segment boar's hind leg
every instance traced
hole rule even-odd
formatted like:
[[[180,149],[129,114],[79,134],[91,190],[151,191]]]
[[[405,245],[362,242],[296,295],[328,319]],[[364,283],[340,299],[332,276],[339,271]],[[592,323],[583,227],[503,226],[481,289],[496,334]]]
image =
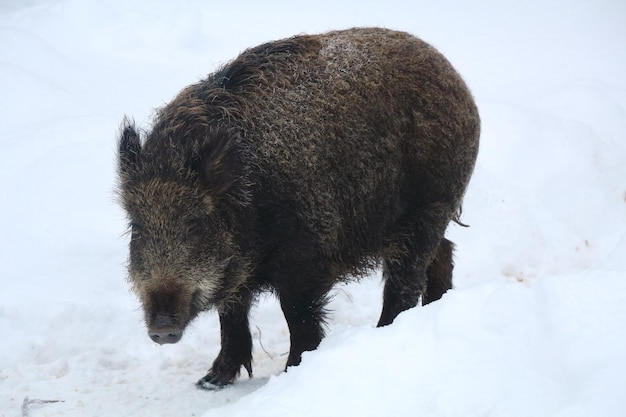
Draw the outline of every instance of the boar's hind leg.
[[[428,244],[420,246],[409,245],[409,255],[405,255],[399,258],[385,259],[383,263],[383,278],[385,282],[382,313],[378,323],[378,328],[392,323],[396,316],[400,313],[416,306],[421,295],[422,297],[423,305],[440,298],[444,292],[451,288],[452,278],[452,243],[445,238],[432,246]],[[423,249],[435,246],[433,250]],[[433,260],[427,263],[423,260]],[[416,247],[423,248],[418,251]]]
[[[383,309],[377,326],[379,327],[391,324],[398,314],[416,306],[420,296],[424,291],[426,287],[426,278],[425,269],[421,264],[414,259],[411,261],[398,261],[385,259],[383,262],[383,278],[385,282],[383,297]]]
[[[198,387],[206,389],[215,389],[233,383],[239,375],[242,365],[252,378],[252,341],[249,326],[248,316],[253,296],[246,290],[237,299],[237,301],[227,305],[219,310],[219,315],[221,331],[221,350],[208,373],[197,382]]]
[[[427,277],[427,286],[425,294],[422,297],[422,304],[425,305],[433,301],[440,299],[445,292],[452,288],[452,273],[454,265],[452,259],[454,244],[450,241],[444,238],[440,243],[435,257],[429,266],[426,273]]]

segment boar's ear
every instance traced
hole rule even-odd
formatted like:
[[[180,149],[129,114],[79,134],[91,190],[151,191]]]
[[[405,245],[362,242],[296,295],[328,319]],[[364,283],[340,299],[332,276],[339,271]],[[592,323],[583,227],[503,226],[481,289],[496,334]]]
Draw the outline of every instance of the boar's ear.
[[[204,183],[215,195],[219,195],[230,189],[241,176],[242,166],[241,160],[236,148],[236,144],[237,140],[234,134],[228,130],[222,129],[212,129],[205,138],[204,143],[200,146],[194,161],[194,170],[198,172]]]
[[[133,172],[137,171],[138,158],[141,148],[140,136],[133,121],[125,117],[122,123],[118,149],[119,153],[119,172],[122,177],[128,177]]]

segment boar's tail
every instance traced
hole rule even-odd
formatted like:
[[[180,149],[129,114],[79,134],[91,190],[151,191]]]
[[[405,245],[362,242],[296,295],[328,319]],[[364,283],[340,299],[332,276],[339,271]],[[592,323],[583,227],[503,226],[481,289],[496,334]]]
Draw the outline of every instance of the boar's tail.
[[[462,214],[462,208],[460,205],[458,209],[452,218],[452,222],[453,221],[457,224],[463,227],[468,227],[470,226],[466,224],[462,222],[461,222],[460,218]]]

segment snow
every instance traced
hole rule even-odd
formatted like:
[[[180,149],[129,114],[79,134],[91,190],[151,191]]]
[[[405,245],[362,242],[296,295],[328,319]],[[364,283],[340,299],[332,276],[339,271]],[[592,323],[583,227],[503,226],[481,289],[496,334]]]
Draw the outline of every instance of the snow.
[[[0,416],[170,415],[191,416],[502,416],[624,416],[626,368],[626,64],[626,2],[612,1],[442,2],[362,1],[300,3],[276,0],[222,3],[201,1],[15,0],[0,3],[0,167],[0,289]],[[451,226],[447,235],[457,243],[455,287],[438,302],[405,312],[390,327],[374,328],[381,306],[380,274],[336,289],[327,337],[317,351],[305,353],[301,366],[282,372],[288,349],[288,332],[278,305],[271,296],[263,297],[253,311],[254,379],[242,377],[234,386],[210,393],[193,387],[219,351],[219,325],[213,312],[198,318],[177,345],[159,347],[148,339],[138,303],[125,280],[126,241],[124,215],[115,203],[115,141],[120,120],[127,113],[146,127],[153,109],[245,48],[283,36],[374,24],[409,31],[434,44],[450,59],[473,89],[483,120],[480,157],[464,205],[463,219],[471,228]]]

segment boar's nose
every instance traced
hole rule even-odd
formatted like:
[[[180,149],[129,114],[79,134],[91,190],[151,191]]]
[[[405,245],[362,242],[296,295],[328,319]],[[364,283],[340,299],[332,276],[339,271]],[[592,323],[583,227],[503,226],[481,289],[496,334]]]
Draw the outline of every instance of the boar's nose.
[[[181,339],[183,331],[171,314],[158,313],[153,319],[148,327],[148,333],[150,338],[155,342],[161,344],[167,344],[176,343]]]
[[[176,328],[170,327],[157,327],[149,329],[149,337],[155,342],[161,344],[165,344],[176,343],[181,339],[182,335],[182,330]]]

